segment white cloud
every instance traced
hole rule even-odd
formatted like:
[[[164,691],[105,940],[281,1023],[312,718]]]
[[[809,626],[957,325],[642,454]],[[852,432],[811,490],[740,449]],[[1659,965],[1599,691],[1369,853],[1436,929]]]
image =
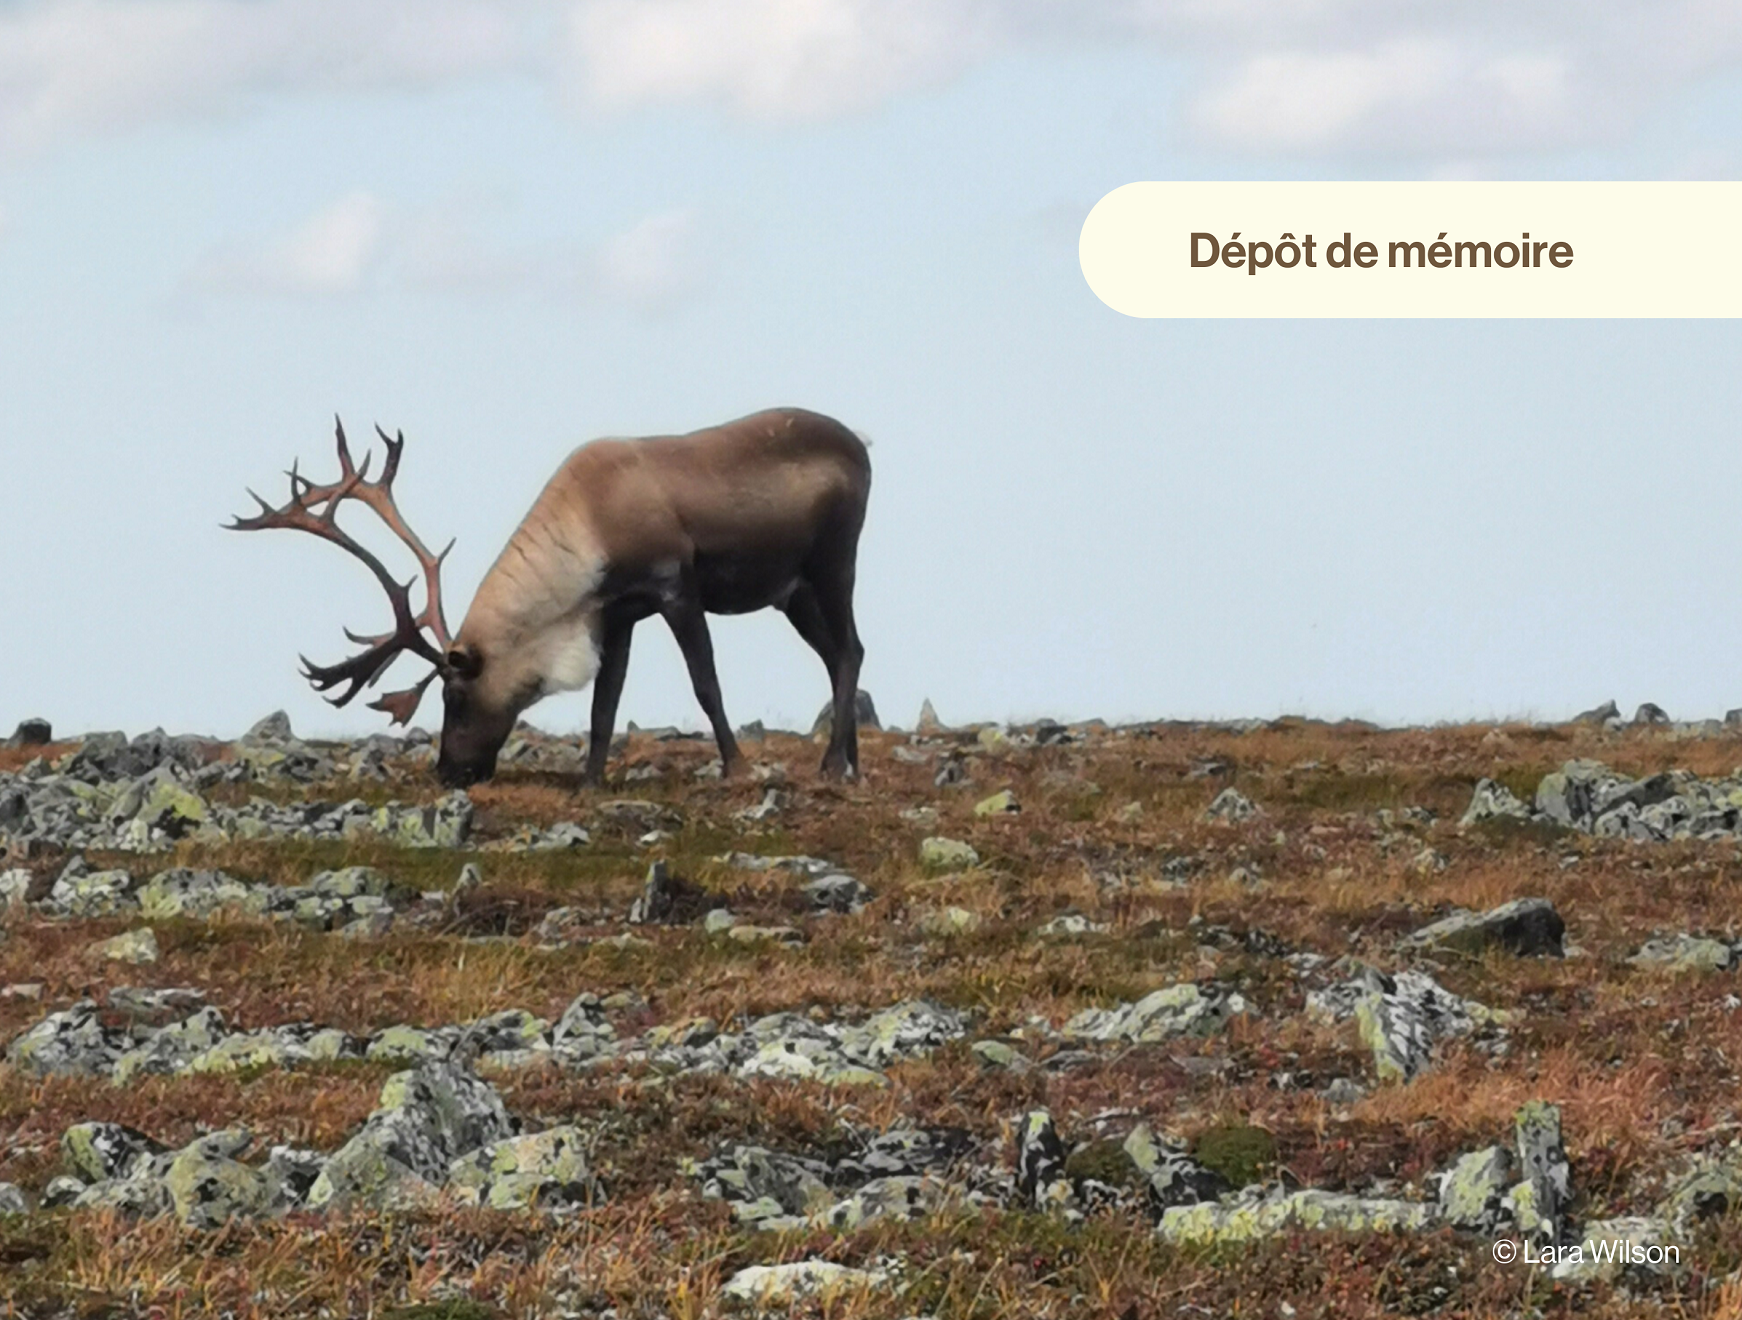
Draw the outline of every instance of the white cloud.
[[[807,121],[872,109],[907,91],[943,84],[978,63],[1008,52],[1138,47],[1183,60],[1195,79],[1179,121],[1187,140],[1207,148],[1322,157],[1364,152],[1466,161],[1573,146],[1612,147],[1699,79],[1742,72],[1742,8],[1732,0],[1067,0],[11,0],[0,0],[0,151],[37,149],[76,134],[114,130],[161,117],[237,113],[268,93],[438,85],[507,72],[553,84],[567,101],[596,111],[675,103],[709,104],[759,123]]]
[[[513,5],[480,0],[21,0],[0,10],[0,149],[37,149],[68,135],[126,127],[143,119],[227,111],[269,90],[429,84],[504,67],[521,58],[526,34]]]
[[[593,255],[592,266],[600,290],[607,298],[647,311],[661,311],[677,305],[699,290],[708,274],[708,257],[693,214],[687,210],[676,210],[650,216],[602,244]]]
[[[765,120],[811,119],[864,109],[908,88],[940,82],[997,48],[999,8],[988,0],[590,0],[572,7],[569,34],[586,98],[607,107],[676,100],[715,100],[742,114]]]
[[[212,253],[191,272],[189,282],[195,289],[214,292],[341,296],[362,291],[383,257],[385,218],[382,202],[366,191],[356,191],[322,208],[290,231],[262,243]]]
[[[608,302],[651,314],[670,310],[704,293],[713,269],[714,245],[709,231],[689,208],[649,215],[598,243],[559,242],[517,247],[496,246],[482,236],[476,206],[444,206],[419,212],[393,211],[368,191],[357,191],[331,202],[282,233],[214,250],[197,262],[183,282],[195,294],[347,296],[388,289],[490,300],[529,297]]]

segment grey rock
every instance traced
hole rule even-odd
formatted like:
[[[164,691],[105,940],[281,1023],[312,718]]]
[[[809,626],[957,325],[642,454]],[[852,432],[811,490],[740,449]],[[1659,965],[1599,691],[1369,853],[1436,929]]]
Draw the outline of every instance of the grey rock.
[[[23,1215],[29,1213],[30,1206],[22,1190],[14,1184],[7,1182],[0,1182],[0,1217],[12,1215]]]
[[[20,747],[45,746],[53,741],[51,724],[48,720],[39,718],[26,718],[18,724],[10,740],[10,745]]]
[[[1484,778],[1479,780],[1474,790],[1471,802],[1459,824],[1465,826],[1487,820],[1502,819],[1525,821],[1531,817],[1530,809],[1505,786],[1490,779]]]
[[[379,1207],[424,1200],[438,1183],[445,1182],[454,1159],[514,1134],[513,1125],[495,1089],[460,1064],[443,1060],[393,1075],[384,1085],[377,1110],[366,1120],[362,1130],[336,1152],[311,1187],[306,1201],[312,1208],[356,1206]]]
[[[1611,720],[1620,718],[1616,701],[1610,700],[1597,707],[1584,711],[1574,717],[1571,723],[1601,726]]]
[[[1503,1200],[1512,1182],[1514,1169],[1512,1156],[1504,1146],[1493,1146],[1463,1156],[1440,1176],[1438,1207],[1441,1218],[1454,1227],[1491,1234],[1498,1229],[1504,1216]]]
[[[1673,722],[1667,713],[1655,703],[1645,702],[1638,707],[1631,722],[1636,726],[1667,726]]]
[[[1404,941],[1405,947],[1418,948],[1438,947],[1474,954],[1490,947],[1499,947],[1520,956],[1563,955],[1564,922],[1549,900],[1541,898],[1524,898],[1511,901],[1485,913],[1458,912],[1419,930]]]
[[[167,1149],[144,1134],[119,1124],[104,1122],[88,1122],[73,1125],[64,1132],[61,1141],[62,1156],[68,1165],[86,1184],[129,1177]]]
[[[1710,938],[1698,937],[1684,933],[1648,941],[1627,961],[1638,966],[1657,966],[1672,971],[1693,971],[1716,972],[1729,970],[1737,964],[1736,949],[1731,944]]]
[[[584,1133],[572,1126],[558,1126],[542,1132],[501,1139],[456,1158],[449,1167],[448,1187],[464,1202],[499,1209],[517,1209],[535,1205],[542,1209],[592,1204],[600,1192],[589,1168]]]
[[[628,921],[631,925],[664,922],[671,914],[677,902],[677,892],[665,861],[657,860],[649,866],[642,892],[632,904],[628,916]]]
[[[1206,819],[1232,822],[1242,822],[1260,814],[1259,809],[1251,800],[1231,786],[1222,790],[1210,804],[1205,813]]]
[[[1049,1111],[1033,1110],[1024,1117],[1017,1138],[1017,1189],[1023,1200],[1037,1209],[1061,1207],[1073,1197],[1073,1191],[1064,1171],[1066,1152]]]
[[[813,912],[858,913],[874,896],[870,889],[854,877],[843,872],[818,877],[806,883],[801,889]]]
[[[1514,1120],[1516,1157],[1523,1177],[1502,1200],[1521,1234],[1546,1244],[1559,1245],[1566,1230],[1566,1208],[1570,1198],[1570,1167],[1562,1141],[1559,1107],[1542,1101],[1530,1101],[1518,1111]]]
[[[855,694],[854,715],[858,728],[882,729],[871,695],[863,689],[858,689]],[[832,734],[833,724],[833,700],[824,704],[813,723],[811,734],[813,738]]]
[[[1085,1009],[1066,1022],[1061,1030],[1066,1037],[1104,1042],[1158,1043],[1181,1035],[1204,1036],[1218,1033],[1232,1016],[1248,1011],[1242,995],[1212,986],[1207,990],[1189,982],[1157,990],[1136,1003],[1121,1005],[1114,1009]]]

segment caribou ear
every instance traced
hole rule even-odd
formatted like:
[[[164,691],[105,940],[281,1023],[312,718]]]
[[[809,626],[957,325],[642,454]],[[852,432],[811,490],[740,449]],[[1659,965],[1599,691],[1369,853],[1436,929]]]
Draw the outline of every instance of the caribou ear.
[[[447,667],[453,675],[463,679],[475,679],[483,669],[483,656],[471,648],[456,645],[447,652]]]

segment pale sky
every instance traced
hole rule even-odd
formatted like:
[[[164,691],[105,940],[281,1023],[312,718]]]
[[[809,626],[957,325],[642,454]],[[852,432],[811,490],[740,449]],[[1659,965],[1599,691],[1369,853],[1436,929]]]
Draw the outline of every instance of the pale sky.
[[[1742,174],[1742,9],[1733,3],[1049,0],[0,0],[0,453],[0,726],[40,713],[66,733],[106,727],[232,733],[281,706],[304,733],[369,732],[385,721],[361,705],[333,712],[299,680],[295,659],[346,655],[342,628],[380,629],[387,607],[363,568],[307,536],[219,531],[251,486],[277,501],[290,459],[325,477],[335,410],[359,443],[377,421],[407,433],[401,503],[428,541],[455,538],[447,610],[456,624],[488,563],[567,450],[594,436],[686,430],[780,403],[828,411],[873,440],[874,485],[859,569],[865,682],[887,720],[908,724],[927,695],[946,719],[1358,716],[1387,723],[1566,715],[1610,697],[1694,719],[1742,705],[1742,517],[1742,334],[1733,322],[1176,322],[1127,320],[1095,300],[1076,265],[1076,233],[1097,198],[1131,180],[1185,178],[1734,178]],[[806,726],[828,690],[820,665],[777,614],[713,621],[728,714]],[[703,727],[674,645],[656,620],[640,628],[620,719]],[[584,724],[584,694],[533,709],[546,728]]]

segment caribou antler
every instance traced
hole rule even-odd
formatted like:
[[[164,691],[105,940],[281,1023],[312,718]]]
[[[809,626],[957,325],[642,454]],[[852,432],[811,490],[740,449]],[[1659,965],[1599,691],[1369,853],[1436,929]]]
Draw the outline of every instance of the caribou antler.
[[[353,462],[341,421],[335,418],[340,479],[328,485],[317,485],[299,474],[294,463],[290,471],[291,499],[285,506],[276,509],[250,490],[262,511],[249,518],[235,517],[227,529],[248,531],[274,527],[302,530],[333,542],[363,562],[384,588],[392,605],[395,625],[391,632],[362,637],[346,629],[346,637],[367,649],[340,664],[319,667],[301,656],[305,677],[322,693],[347,683],[345,691],[329,699],[336,706],[345,706],[366,686],[371,688],[399,655],[409,650],[430,661],[436,668],[412,688],[386,694],[368,705],[389,714],[393,723],[408,723],[430,682],[447,668],[447,652],[451,642],[441,602],[440,571],[453,542],[439,554],[432,554],[404,520],[394,501],[392,487],[405,442],[402,431],[391,439],[378,425],[376,429],[388,452],[380,478],[368,481],[369,454],[359,468]],[[335,523],[339,505],[353,499],[371,508],[417,558],[427,587],[424,608],[414,616],[410,604],[410,583],[398,583],[379,559]],[[424,635],[425,628],[435,638],[433,645]]]

